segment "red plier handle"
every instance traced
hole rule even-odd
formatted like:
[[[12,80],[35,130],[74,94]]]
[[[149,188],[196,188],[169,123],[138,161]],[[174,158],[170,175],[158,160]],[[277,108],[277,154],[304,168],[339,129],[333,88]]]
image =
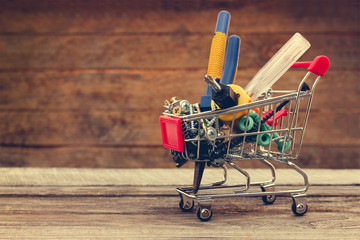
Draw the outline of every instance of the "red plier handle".
[[[275,121],[274,126],[277,126],[278,125],[277,121],[278,119],[288,115],[288,110],[282,109],[284,110],[281,110],[277,112],[276,111],[275,117]],[[273,116],[267,120],[266,119],[266,123],[270,126],[272,126],[273,122]],[[267,117],[267,115],[272,113],[275,111],[273,110],[269,110],[269,111],[262,115],[262,119],[263,118]]]

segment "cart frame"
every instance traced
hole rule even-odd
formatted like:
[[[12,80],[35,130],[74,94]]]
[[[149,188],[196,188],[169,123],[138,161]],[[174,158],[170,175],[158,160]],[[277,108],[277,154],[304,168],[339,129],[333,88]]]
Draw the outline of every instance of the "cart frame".
[[[232,107],[230,108],[198,113],[182,116],[176,116],[164,113],[166,116],[177,119],[181,119],[182,128],[183,148],[181,155],[184,159],[195,162],[206,162],[213,167],[221,167],[224,172],[224,179],[206,186],[202,185],[197,189],[201,192],[205,190],[213,190],[229,188],[234,188],[234,192],[226,193],[211,193],[201,194],[194,191],[194,187],[181,187],[176,189],[180,196],[180,208],[184,211],[191,211],[196,201],[198,205],[197,215],[200,220],[207,221],[212,217],[212,199],[240,197],[252,197],[257,196],[261,197],[265,204],[272,204],[278,196],[287,196],[293,198],[292,211],[298,216],[304,215],[308,209],[306,195],[309,185],[307,174],[292,161],[298,158],[300,152],[316,86],[329,67],[329,59],[324,56],[319,56],[310,62],[299,62],[294,64],[292,68],[307,68],[306,74],[295,91],[274,91],[270,89],[264,96],[262,100]],[[304,182],[302,188],[279,191],[275,191],[276,169],[270,161],[275,161],[293,169],[302,176]],[[270,169],[272,178],[268,180],[259,182],[251,182],[250,175],[234,161],[258,160]],[[213,152],[219,141],[226,149],[221,159],[204,158],[201,154],[203,146],[200,142],[207,142]],[[227,123],[228,129],[220,135],[209,135],[206,128],[211,125],[219,131],[219,118],[226,114],[232,114],[232,121]],[[227,169],[225,164],[229,165],[243,175],[246,179],[246,183],[229,185],[225,184],[227,180]],[[249,112],[254,109],[258,109],[260,118],[256,128],[248,131],[249,121]],[[236,131],[235,127],[238,123],[235,117],[236,113],[245,111],[246,122],[244,131]],[[270,126],[267,130],[261,129],[263,115],[264,111],[274,116]],[[282,116],[278,124],[275,118],[279,105],[285,105],[286,111],[286,116]],[[261,146],[259,139],[264,134],[270,134],[270,142],[268,146]],[[311,87],[304,91],[303,87],[308,81],[311,75],[316,76]],[[198,134],[194,137],[189,137],[187,129],[196,126]],[[254,186],[260,187],[262,191],[252,191]],[[304,107],[302,101],[307,99],[307,103]],[[193,152],[196,145],[196,153]],[[166,130],[162,129],[163,135]],[[300,122],[299,115],[302,117]],[[277,149],[273,146],[278,145]],[[189,146],[193,148],[190,151]]]

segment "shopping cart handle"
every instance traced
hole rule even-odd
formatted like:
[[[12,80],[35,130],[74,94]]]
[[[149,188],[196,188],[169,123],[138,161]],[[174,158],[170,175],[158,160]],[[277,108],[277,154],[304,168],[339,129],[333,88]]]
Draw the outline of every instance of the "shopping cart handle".
[[[324,76],[328,69],[330,65],[330,63],[329,58],[328,58],[325,56],[318,56],[311,62],[297,62],[292,65],[291,68],[307,68],[307,71],[309,71],[315,74],[320,76]]]

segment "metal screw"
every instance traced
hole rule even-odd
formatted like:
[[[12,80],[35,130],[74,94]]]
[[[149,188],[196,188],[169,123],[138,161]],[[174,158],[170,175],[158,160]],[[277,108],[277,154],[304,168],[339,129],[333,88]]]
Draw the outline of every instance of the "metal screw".
[[[209,127],[207,131],[207,136],[209,140],[215,140],[216,136],[216,131],[213,127]]]
[[[181,108],[178,106],[177,106],[173,108],[173,111],[172,111],[175,116],[179,116],[181,113]]]

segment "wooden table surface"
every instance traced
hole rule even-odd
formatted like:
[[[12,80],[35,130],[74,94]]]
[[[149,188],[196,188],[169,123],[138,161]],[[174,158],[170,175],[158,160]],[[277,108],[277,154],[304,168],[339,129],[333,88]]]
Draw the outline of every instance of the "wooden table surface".
[[[259,197],[220,199],[215,200],[212,207],[215,216],[208,222],[200,222],[194,213],[184,213],[178,208],[179,197],[175,190],[177,186],[192,184],[193,169],[78,169],[40,168],[0,168],[0,239],[57,239],[128,238],[203,238],[278,239],[360,239],[360,170],[325,170],[306,169],[311,185],[308,195],[309,212],[301,217],[295,216],[291,210],[292,199],[287,197],[278,197],[274,205],[264,205]],[[290,170],[278,169],[276,183],[279,189],[299,187],[302,179]],[[206,169],[203,183],[209,183],[221,179],[222,171],[218,169]],[[249,169],[252,180],[264,180],[271,176],[267,169]],[[229,182],[245,181],[235,171],[229,170]]]

